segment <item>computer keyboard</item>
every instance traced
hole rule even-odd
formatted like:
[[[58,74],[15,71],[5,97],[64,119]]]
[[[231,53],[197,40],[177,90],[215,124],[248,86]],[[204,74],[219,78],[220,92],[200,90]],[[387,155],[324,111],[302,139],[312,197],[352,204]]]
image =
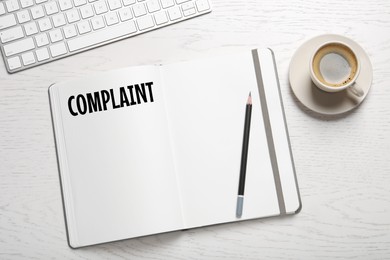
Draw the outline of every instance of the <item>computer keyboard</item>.
[[[19,71],[58,59],[117,40],[129,37],[210,12],[211,8],[209,0],[9,0],[0,2],[0,42],[1,50],[6,67],[9,73],[13,73]]]

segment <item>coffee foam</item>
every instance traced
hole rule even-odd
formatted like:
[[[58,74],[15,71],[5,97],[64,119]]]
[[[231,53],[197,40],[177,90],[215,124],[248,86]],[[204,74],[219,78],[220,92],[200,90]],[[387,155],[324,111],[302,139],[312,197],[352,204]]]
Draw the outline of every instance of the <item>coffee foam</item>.
[[[345,85],[352,81],[357,72],[357,68],[358,64],[357,59],[354,53],[348,47],[338,43],[330,43],[320,48],[314,56],[313,61],[313,71],[318,80],[324,84],[331,87],[340,87]]]

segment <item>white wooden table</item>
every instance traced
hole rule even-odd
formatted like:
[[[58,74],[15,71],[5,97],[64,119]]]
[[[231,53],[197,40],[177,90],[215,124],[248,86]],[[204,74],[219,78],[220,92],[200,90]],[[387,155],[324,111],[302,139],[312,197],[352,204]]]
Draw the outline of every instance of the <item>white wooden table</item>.
[[[339,258],[390,259],[390,0],[329,0],[325,1],[291,0],[212,0],[214,8],[211,14],[106,46],[13,75],[7,74],[4,65],[0,63],[0,259],[18,258],[39,259],[57,258],[62,259],[253,259],[332,259]],[[51,83],[99,71],[134,65],[164,63],[227,53],[254,47],[271,47],[275,52],[303,205],[301,213],[292,217],[274,218],[214,226],[129,240],[74,250],[67,246],[56,157],[47,90]],[[360,107],[347,115],[336,117],[319,116],[304,108],[293,95],[289,85],[287,75],[289,62],[295,50],[307,39],[323,33],[334,33],[344,35],[357,41],[369,54],[374,70],[372,90]]]

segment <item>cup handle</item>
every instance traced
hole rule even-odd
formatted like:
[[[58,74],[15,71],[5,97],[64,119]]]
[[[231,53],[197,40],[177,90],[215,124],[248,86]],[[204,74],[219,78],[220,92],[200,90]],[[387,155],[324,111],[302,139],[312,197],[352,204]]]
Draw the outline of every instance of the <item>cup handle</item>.
[[[359,87],[356,83],[354,84],[350,87],[348,89],[349,91],[358,97],[362,97],[364,94],[364,92],[360,86]]]

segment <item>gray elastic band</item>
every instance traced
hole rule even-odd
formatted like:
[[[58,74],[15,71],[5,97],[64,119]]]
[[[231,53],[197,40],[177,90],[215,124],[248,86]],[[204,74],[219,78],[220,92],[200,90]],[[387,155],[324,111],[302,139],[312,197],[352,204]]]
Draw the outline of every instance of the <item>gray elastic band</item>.
[[[286,214],[285,204],[283,196],[278,166],[272,132],[269,116],[266,98],[265,97],[265,92],[262,77],[259,58],[257,49],[252,50],[252,54],[257,82],[261,104],[261,106],[263,117],[266,135],[268,144],[270,158],[273,171],[274,178],[279,207],[280,214]]]

